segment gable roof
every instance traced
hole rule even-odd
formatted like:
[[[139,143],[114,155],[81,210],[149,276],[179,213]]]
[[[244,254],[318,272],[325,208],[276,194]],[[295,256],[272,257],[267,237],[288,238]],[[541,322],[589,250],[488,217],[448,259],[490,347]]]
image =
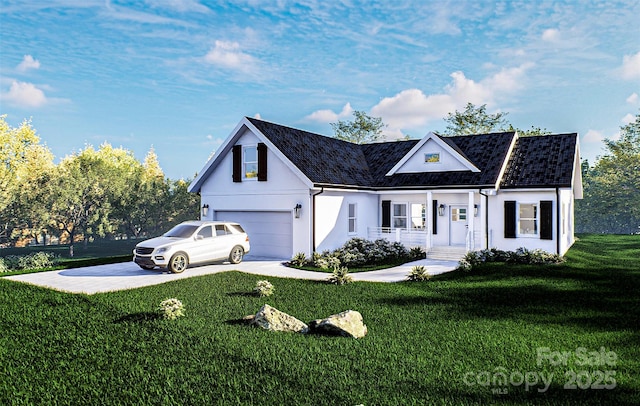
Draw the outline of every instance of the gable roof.
[[[444,137],[431,133],[421,140],[409,140],[364,144],[360,145],[313,133],[245,116],[222,146],[219,154],[209,162],[189,187],[189,191],[197,191],[204,181],[234,144],[244,128],[253,131],[270,146],[276,149],[275,153],[289,165],[309,185],[370,190],[389,189],[477,188],[566,187],[572,184],[577,148],[577,133],[518,138],[515,132],[502,132],[486,134]],[[433,139],[450,151],[454,151],[457,158],[466,161],[468,170],[412,173],[397,173],[392,170],[414,153],[429,139]]]
[[[578,139],[577,133],[524,137],[518,138],[513,152],[510,157],[501,182],[501,188],[544,187],[570,187],[574,179],[574,166],[579,158],[576,155]]]

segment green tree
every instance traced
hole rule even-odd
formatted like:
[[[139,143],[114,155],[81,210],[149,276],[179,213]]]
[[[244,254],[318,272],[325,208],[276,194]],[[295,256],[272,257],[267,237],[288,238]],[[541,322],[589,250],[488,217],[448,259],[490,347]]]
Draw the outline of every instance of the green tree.
[[[584,198],[576,202],[576,215],[578,232],[619,233],[640,233],[640,176],[640,114],[637,114],[634,122],[621,127],[619,140],[605,140],[606,151],[605,155],[599,158],[593,168],[583,167]]]
[[[342,121],[340,120],[336,123],[331,123],[335,138],[346,141],[358,144],[372,143],[384,139],[382,131],[386,126],[379,117],[372,117],[368,115],[363,111],[353,111],[354,120],[350,121]]]
[[[53,166],[53,156],[45,145],[40,144],[40,139],[29,120],[24,120],[19,127],[13,128],[6,122],[6,115],[1,115],[0,120],[0,241],[11,241],[17,239],[22,235],[26,236],[41,228],[46,221],[48,210],[47,206],[41,202],[42,198],[42,187],[45,183],[49,172]]]
[[[494,114],[487,113],[486,108],[486,104],[477,107],[472,103],[467,103],[464,111],[456,111],[453,113],[448,113],[447,117],[444,119],[448,124],[443,134],[448,136],[478,134],[502,131],[509,126],[506,117],[508,113],[499,112]]]

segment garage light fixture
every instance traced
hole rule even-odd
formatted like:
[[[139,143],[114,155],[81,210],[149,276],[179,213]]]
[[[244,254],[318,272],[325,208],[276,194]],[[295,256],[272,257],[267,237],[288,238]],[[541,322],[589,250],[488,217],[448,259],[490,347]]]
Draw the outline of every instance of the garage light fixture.
[[[445,206],[444,204],[440,204],[438,207],[438,215],[440,216],[444,216],[445,210]]]
[[[300,218],[302,206],[299,202],[294,208],[294,214],[295,218]]]
[[[202,207],[202,213],[203,217],[206,217],[208,213],[209,207],[209,205],[208,204],[204,204]]]

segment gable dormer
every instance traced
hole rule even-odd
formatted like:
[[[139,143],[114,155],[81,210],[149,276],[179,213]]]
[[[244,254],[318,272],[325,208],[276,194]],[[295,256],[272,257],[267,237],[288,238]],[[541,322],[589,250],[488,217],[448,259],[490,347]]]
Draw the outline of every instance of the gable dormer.
[[[462,171],[481,172],[460,150],[454,143],[448,142],[437,134],[430,132],[411,149],[385,176],[391,176],[395,174],[410,173],[445,172]]]

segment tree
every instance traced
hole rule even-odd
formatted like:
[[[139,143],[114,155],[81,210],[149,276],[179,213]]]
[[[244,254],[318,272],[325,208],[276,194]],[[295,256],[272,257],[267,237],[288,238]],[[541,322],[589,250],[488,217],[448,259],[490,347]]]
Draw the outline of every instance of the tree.
[[[640,233],[640,175],[640,113],[633,122],[621,127],[619,140],[605,140],[607,153],[598,159],[594,167],[583,171],[584,199],[576,202],[576,213],[578,232],[619,233]]]
[[[358,144],[364,144],[379,141],[383,139],[382,130],[386,126],[379,117],[372,117],[368,115],[363,111],[353,111],[354,121],[342,121],[340,120],[336,123],[331,123],[334,133],[334,137],[338,139]]]
[[[477,107],[472,103],[467,103],[465,110],[461,112],[456,110],[454,113],[448,113],[447,118],[444,119],[448,124],[443,134],[449,136],[488,133],[501,131],[509,126],[505,117],[509,114],[501,112],[493,114],[486,113],[486,104]]]

